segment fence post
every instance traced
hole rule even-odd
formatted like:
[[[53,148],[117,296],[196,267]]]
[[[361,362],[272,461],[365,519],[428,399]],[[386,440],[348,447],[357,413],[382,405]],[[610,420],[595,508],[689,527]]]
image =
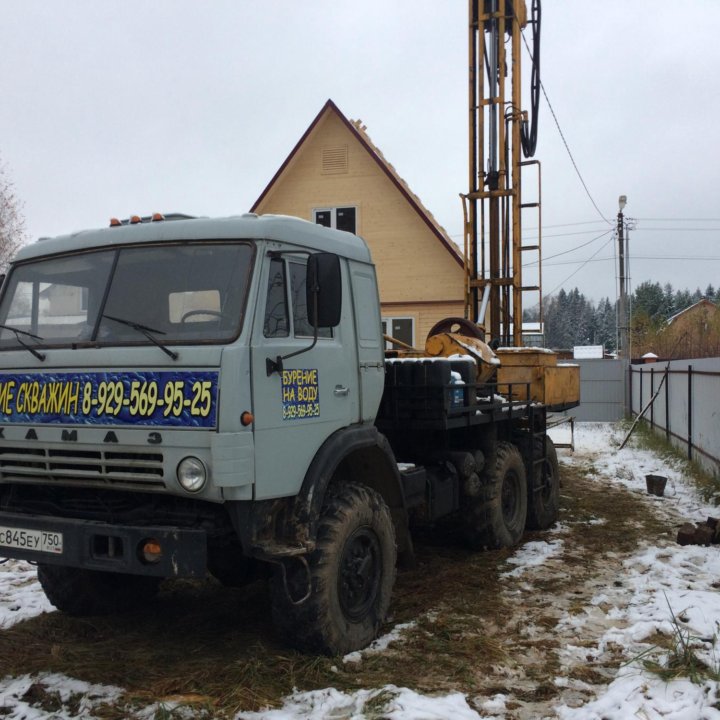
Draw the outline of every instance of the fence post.
[[[669,362],[665,369],[665,418],[666,440],[669,444],[670,440],[670,424],[669,401],[669,384],[670,386]]]
[[[688,409],[688,441],[688,459],[692,461],[692,449],[693,445],[692,440],[692,365],[688,365],[688,401],[687,405]]]
[[[642,411],[643,405],[643,392],[644,366],[641,366],[639,371],[640,375],[639,397],[638,412]]]
[[[650,370],[650,380],[651,384],[650,391],[650,397],[652,398],[654,394],[654,366]],[[650,409],[650,423],[651,429],[654,429],[654,403],[652,403]]]
[[[628,379],[629,397],[629,415],[632,416],[633,410],[633,366],[629,362],[628,367],[628,371],[629,375]]]

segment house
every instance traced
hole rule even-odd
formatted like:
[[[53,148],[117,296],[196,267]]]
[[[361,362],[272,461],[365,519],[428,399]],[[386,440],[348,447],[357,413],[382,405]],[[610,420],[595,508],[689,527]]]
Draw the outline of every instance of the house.
[[[661,333],[662,344],[657,353],[670,359],[685,358],[716,357],[720,356],[720,309],[717,305],[706,298],[702,299],[669,318]]]
[[[423,347],[429,329],[440,320],[464,315],[464,271],[462,256],[447,234],[369,138],[361,121],[349,121],[332,101],[328,100],[251,208],[252,212],[292,215],[361,235],[369,245],[377,270],[384,332],[410,345]]]
[[[636,357],[642,355],[642,363],[650,352],[659,359],[666,360],[720,356],[720,306],[704,298],[672,316],[658,329],[641,328],[642,332],[636,332],[633,342]]]

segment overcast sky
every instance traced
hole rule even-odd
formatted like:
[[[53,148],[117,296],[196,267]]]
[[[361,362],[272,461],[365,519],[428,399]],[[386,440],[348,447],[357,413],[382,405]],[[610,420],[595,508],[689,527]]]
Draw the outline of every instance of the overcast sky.
[[[467,4],[465,0],[255,0],[196,1],[0,0],[0,155],[22,201],[31,238],[105,225],[110,217],[163,211],[215,216],[247,211],[327,99],[331,97],[348,118],[362,119],[371,138],[453,238],[461,239],[462,214],[458,194],[467,191]],[[615,245],[609,232],[618,212],[617,196],[627,194],[626,216],[638,219],[630,238],[630,273],[633,287],[648,279],[680,289],[720,285],[720,210],[718,206],[720,97],[719,0],[543,0],[541,64],[543,83],[569,147],[599,211],[593,205],[578,179],[544,99],[541,108],[537,157],[543,165],[543,291],[577,287],[592,299],[616,295]]]

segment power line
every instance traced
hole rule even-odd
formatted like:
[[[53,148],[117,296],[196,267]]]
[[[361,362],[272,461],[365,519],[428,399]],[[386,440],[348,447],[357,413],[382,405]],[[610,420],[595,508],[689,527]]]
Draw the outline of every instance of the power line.
[[[569,237],[579,235],[598,233],[598,229],[597,228],[593,230],[587,230],[574,232],[564,233],[543,234],[541,238]],[[525,236],[524,239],[529,240],[537,239],[541,236]],[[603,231],[603,235],[607,233],[613,230],[608,230],[604,232]]]
[[[544,228],[549,228],[568,227],[582,225],[597,224],[601,222],[600,220],[594,221],[583,221],[579,222],[565,223],[546,225],[542,226]],[[528,230],[536,230],[539,229],[535,226],[525,228]]]
[[[546,260],[551,259],[574,252],[593,243],[594,242],[602,238],[615,230],[607,230],[589,241],[571,249],[548,256],[544,256],[542,260],[544,264]],[[538,261],[533,261],[523,265],[523,267],[530,267],[538,264]],[[582,262],[581,260],[576,262]]]
[[[633,260],[666,261],[720,261],[720,256],[651,256],[633,255]],[[564,265],[569,265],[592,262],[599,262],[616,259],[613,257],[607,257],[605,258],[590,259],[583,261],[566,261],[544,264],[544,267],[552,267]],[[531,267],[538,262],[531,262],[523,265],[523,267]]]
[[[540,79],[539,84],[555,123],[566,150],[578,177],[587,195],[595,209],[603,220],[609,224],[614,224],[604,216],[592,196],[584,180],[570,149],[548,96],[543,83]],[[532,61],[533,56],[523,32],[521,34],[527,51]]]
[[[592,261],[595,256],[609,244],[614,240],[614,233],[593,255],[584,262],[551,291],[545,295],[546,298],[552,295],[568,281],[572,277],[583,268],[587,264]]]
[[[639,220],[644,221],[648,221],[675,222],[720,222],[720,218],[636,218]]]

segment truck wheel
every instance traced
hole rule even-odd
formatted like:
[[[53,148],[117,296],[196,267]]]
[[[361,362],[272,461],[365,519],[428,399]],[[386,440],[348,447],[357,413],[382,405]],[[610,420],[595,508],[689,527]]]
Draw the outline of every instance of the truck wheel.
[[[66,614],[78,617],[109,614],[135,607],[156,595],[161,578],[97,571],[39,563],[37,572],[38,579],[48,599],[57,609]]]
[[[302,651],[319,652],[330,655],[347,653],[367,646],[376,636],[388,610],[395,577],[396,549],[394,528],[389,509],[378,492],[362,485],[344,482],[330,489],[319,524],[316,549],[307,557],[307,568],[297,560],[277,571],[272,580],[272,606],[274,623],[285,640]],[[309,596],[302,600],[309,590]]]
[[[463,529],[466,542],[472,549],[494,549],[515,546],[521,538],[525,527],[527,511],[527,484],[525,468],[520,452],[516,446],[507,442],[498,442],[495,465],[485,470],[483,480],[483,492],[477,498],[470,498],[464,513]]]
[[[542,530],[549,528],[557,520],[559,505],[559,468],[556,449],[551,439],[545,435],[546,449],[546,458],[542,465],[537,466],[535,482],[528,481],[528,505],[527,528]],[[542,454],[542,438],[537,438],[535,452],[536,456]]]

